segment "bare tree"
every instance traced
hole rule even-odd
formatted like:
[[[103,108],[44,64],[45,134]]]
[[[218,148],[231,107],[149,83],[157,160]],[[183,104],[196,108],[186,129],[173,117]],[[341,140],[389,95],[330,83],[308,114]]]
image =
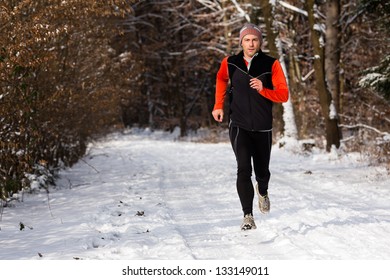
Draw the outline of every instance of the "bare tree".
[[[338,117],[335,105],[326,83],[326,76],[324,66],[324,44],[323,42],[321,25],[316,20],[315,13],[314,0],[310,0],[306,2],[306,7],[308,14],[308,18],[311,34],[311,42],[313,47],[314,59],[314,65],[317,93],[318,91],[323,116],[325,120],[325,134],[327,143],[326,146],[326,150],[330,151],[332,146],[339,147],[340,145],[340,134],[338,126]]]
[[[340,71],[341,43],[341,39],[340,8],[340,0],[328,0],[326,3],[326,26],[325,55],[325,68],[326,78],[330,92],[331,92],[333,102],[337,113],[341,112],[340,111]]]

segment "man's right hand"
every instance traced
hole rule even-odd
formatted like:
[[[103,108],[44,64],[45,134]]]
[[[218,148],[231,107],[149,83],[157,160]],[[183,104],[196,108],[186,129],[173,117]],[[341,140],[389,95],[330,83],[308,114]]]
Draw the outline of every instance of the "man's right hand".
[[[222,122],[223,120],[224,113],[223,109],[217,109],[213,111],[212,114],[214,118],[217,122]]]

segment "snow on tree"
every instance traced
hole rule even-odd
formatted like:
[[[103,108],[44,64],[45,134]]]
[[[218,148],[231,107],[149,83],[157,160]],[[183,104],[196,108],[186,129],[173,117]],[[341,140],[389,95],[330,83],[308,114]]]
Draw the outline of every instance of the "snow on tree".
[[[360,86],[366,88],[370,88],[375,91],[384,96],[388,100],[390,100],[390,55],[387,55],[380,63],[380,65],[366,69],[363,73],[365,75],[360,78],[359,83]]]

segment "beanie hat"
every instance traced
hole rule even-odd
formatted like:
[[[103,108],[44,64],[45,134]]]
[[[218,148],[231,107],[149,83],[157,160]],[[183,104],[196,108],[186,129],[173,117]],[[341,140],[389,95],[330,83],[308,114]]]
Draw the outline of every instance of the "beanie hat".
[[[258,37],[260,42],[262,42],[262,33],[261,29],[257,26],[253,24],[249,23],[247,23],[241,28],[239,38],[240,46],[243,38],[243,37],[249,34],[254,35]]]

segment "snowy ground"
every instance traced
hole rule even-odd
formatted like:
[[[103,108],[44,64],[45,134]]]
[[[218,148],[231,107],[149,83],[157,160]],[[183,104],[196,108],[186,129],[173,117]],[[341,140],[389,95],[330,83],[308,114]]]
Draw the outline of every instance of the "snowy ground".
[[[340,157],[319,152],[304,156],[291,153],[277,147],[273,148],[271,164],[272,177],[270,185],[271,211],[267,216],[255,211],[257,230],[242,232],[239,228],[242,218],[239,201],[235,188],[235,160],[229,143],[212,144],[175,141],[161,133],[128,133],[111,135],[105,139],[92,145],[88,154],[84,159],[70,169],[63,171],[57,187],[51,190],[49,196],[43,192],[31,195],[25,193],[23,203],[14,202],[14,207],[4,207],[0,224],[0,260],[32,260],[36,259],[55,260],[81,259],[96,260],[230,260],[257,259],[272,260],[390,260],[390,177],[384,169],[377,167],[369,167],[360,155],[344,155]]]

